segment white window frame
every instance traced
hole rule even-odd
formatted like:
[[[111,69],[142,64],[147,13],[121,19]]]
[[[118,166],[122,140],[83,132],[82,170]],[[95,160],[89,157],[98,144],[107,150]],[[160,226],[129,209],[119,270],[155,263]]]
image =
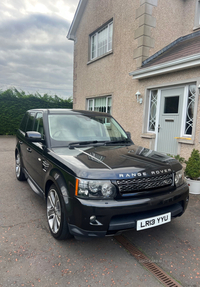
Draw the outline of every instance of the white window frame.
[[[147,128],[147,132],[152,133],[156,133],[157,126],[157,122],[159,114],[158,104],[160,103],[160,90],[158,89],[151,89],[149,95],[148,113],[148,119]],[[155,127],[155,131],[149,130],[149,126],[150,114],[151,101],[152,91],[157,91],[157,103],[156,116]]]
[[[196,0],[195,14],[194,29],[194,30],[199,28],[200,26],[200,0]]]
[[[196,85],[196,83],[192,83],[185,86],[184,94],[183,109],[182,121],[181,130],[181,136],[189,138],[192,138],[192,136],[194,133],[194,124],[195,112],[196,98],[197,92],[196,92],[194,104],[193,119],[192,134],[185,134],[185,130],[187,117],[187,108],[189,93],[189,89],[190,85]]]
[[[113,21],[112,21],[107,24],[103,26],[97,31],[94,33],[90,35],[90,60],[93,60],[104,55],[109,52],[112,51],[113,41]],[[104,29],[106,29],[107,27],[107,43],[106,52],[100,55],[98,53],[99,35]],[[94,52],[94,56],[92,56],[93,51],[92,48],[92,38],[95,38],[95,46],[96,48]],[[111,48],[109,48],[109,41],[110,29],[112,29],[112,33]]]
[[[89,103],[92,102],[92,111],[94,111],[94,99],[87,99],[87,110],[91,110],[89,109],[90,107]]]
[[[89,98],[87,100],[87,110],[89,110],[89,104],[92,100],[92,111],[94,111],[95,103],[95,99],[104,98],[106,98],[106,113],[108,113],[108,99],[111,98],[112,100],[112,96],[108,95],[110,96],[107,96],[103,97],[105,96],[101,97]],[[112,111],[112,102],[111,104],[111,110],[110,115]]]

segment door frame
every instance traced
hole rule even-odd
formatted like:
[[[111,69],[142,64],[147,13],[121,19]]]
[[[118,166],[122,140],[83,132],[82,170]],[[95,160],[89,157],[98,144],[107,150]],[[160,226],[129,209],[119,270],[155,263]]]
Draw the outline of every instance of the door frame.
[[[157,102],[156,115],[155,132],[155,139],[154,150],[157,151],[158,139],[158,125],[160,114],[161,96],[161,92],[164,90],[169,90],[183,88],[184,90],[183,97],[182,114],[181,125],[180,132],[179,136],[183,135],[184,137],[184,131],[186,115],[187,102],[188,88],[191,83],[185,83],[187,84],[183,84],[174,86],[173,85],[171,86],[156,88],[152,88],[148,90],[152,91],[150,90],[156,90],[158,91],[157,96]],[[149,120],[150,105],[150,101],[149,99],[148,116],[148,122]],[[196,105],[196,99],[195,101],[195,107]],[[194,120],[195,118],[195,112],[194,114]],[[188,134],[187,137],[189,137]],[[194,130],[194,125],[193,128]]]
[[[157,124],[154,130],[150,130],[149,127],[150,108],[151,102],[150,103],[151,95],[151,91],[153,90],[157,90],[158,96],[158,102],[160,99],[160,90],[167,88],[174,88],[184,86],[184,87],[192,85],[196,85],[196,91],[194,109],[192,134],[190,135],[184,135],[185,123],[183,119],[181,129],[183,132],[180,139],[177,139],[178,143],[178,154],[180,154],[181,150],[179,149],[182,149],[180,143],[183,144],[183,149],[185,144],[191,146],[195,144],[196,129],[197,123],[198,107],[199,103],[200,89],[200,77],[196,77],[194,78],[190,78],[182,80],[175,82],[169,82],[161,84],[155,85],[157,84],[151,85],[149,81],[149,83],[146,87],[145,92],[145,96],[143,114],[143,118],[142,131],[141,138],[149,141],[149,148],[154,151],[157,146],[156,146]],[[186,118],[186,112],[188,95],[185,95],[184,103],[183,118],[185,115],[185,120]],[[156,117],[156,121],[158,118],[159,112],[158,108],[155,108],[157,112]],[[160,102],[158,103],[157,107],[160,106]]]

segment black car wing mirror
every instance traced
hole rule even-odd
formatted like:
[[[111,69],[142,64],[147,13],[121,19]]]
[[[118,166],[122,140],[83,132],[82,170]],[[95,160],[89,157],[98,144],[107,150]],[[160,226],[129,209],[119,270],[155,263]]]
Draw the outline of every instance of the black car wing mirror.
[[[28,141],[33,142],[39,142],[43,143],[45,142],[42,138],[41,134],[39,132],[33,131],[27,131],[25,135],[25,137]]]

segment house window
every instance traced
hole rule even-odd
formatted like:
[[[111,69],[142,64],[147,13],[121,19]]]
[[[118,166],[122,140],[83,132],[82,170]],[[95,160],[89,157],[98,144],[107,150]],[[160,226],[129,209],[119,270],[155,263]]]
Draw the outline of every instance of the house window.
[[[150,103],[149,112],[149,116],[148,131],[151,132],[155,132],[156,121],[157,107],[158,94],[158,90],[152,90],[150,93]]]
[[[195,15],[195,27],[193,28],[198,28],[200,25],[200,0],[196,0],[196,4]]]
[[[189,85],[188,90],[187,104],[186,109],[186,116],[185,125],[185,129],[184,131],[185,135],[192,135],[193,124],[194,114],[195,99],[196,93],[196,85]]]
[[[91,111],[104,112],[111,114],[112,98],[111,96],[106,96],[108,97],[104,97],[89,99],[87,101],[87,109]]]
[[[113,27],[113,22],[111,22],[106,25],[93,34],[92,34],[90,38],[91,42],[91,52],[90,59],[92,60],[103,55],[112,50],[112,45]]]

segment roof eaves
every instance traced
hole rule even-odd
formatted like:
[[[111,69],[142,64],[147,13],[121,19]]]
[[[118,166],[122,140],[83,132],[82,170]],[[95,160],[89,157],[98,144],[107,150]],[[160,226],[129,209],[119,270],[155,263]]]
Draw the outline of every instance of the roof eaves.
[[[73,20],[71,24],[67,35],[67,39],[75,41],[75,35],[79,24],[82,17],[84,11],[87,4],[88,0],[80,0],[77,7]]]
[[[194,67],[200,66],[200,53],[190,56],[186,57],[156,65],[145,68],[139,69],[128,74],[134,78],[132,79],[142,79],[150,77],[155,76],[162,74],[171,73],[177,71]]]

